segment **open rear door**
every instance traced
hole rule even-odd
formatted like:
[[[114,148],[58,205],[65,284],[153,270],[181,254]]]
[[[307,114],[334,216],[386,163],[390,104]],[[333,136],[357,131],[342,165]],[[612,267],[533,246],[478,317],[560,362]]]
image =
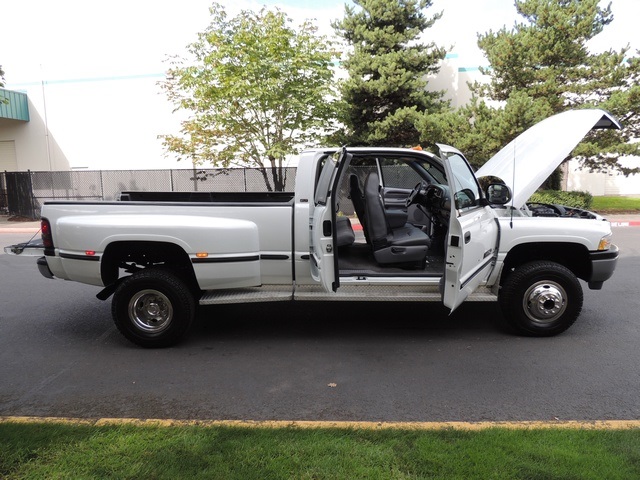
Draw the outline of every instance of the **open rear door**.
[[[352,156],[344,148],[332,156],[327,156],[317,183],[314,198],[314,206],[310,219],[310,250],[311,272],[313,279],[321,284],[326,292],[336,292],[339,286],[339,275],[336,234],[336,220],[337,206],[336,202],[341,174],[348,165]]]
[[[460,152],[452,148],[439,145],[440,155],[444,162],[449,185],[450,207],[450,215],[445,258],[445,271],[442,298],[444,305],[453,311],[480,285],[486,280],[495,264],[498,250],[499,226],[495,213],[483,200],[481,189],[469,164]]]

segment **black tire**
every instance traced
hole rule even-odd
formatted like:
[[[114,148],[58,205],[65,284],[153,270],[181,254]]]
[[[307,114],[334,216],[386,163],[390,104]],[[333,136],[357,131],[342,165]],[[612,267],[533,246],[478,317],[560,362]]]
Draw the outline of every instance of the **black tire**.
[[[195,314],[195,299],[187,284],[172,272],[162,269],[145,269],[125,278],[116,289],[112,302],[112,316],[117,328],[127,339],[140,346],[150,348],[158,348],[174,345],[180,341],[190,328]]]
[[[534,261],[518,267],[506,279],[500,291],[499,301],[505,324],[519,334],[529,336],[553,336],[565,331],[575,322],[581,311],[583,303],[583,294],[581,286],[575,275],[567,268],[557,263],[548,261]]]

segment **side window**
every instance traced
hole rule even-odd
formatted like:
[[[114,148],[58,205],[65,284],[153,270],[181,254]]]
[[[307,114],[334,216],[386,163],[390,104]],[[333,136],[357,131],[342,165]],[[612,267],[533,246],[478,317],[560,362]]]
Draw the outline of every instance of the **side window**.
[[[338,215],[351,216],[355,215],[355,208],[352,201],[350,191],[350,178],[353,174],[357,177],[360,190],[364,192],[364,183],[369,173],[373,172],[377,172],[376,156],[354,156],[351,161],[347,169],[342,176],[337,200],[339,209]]]
[[[415,185],[423,180],[421,176],[406,162],[401,159],[391,158],[380,158],[380,164],[383,184],[386,189],[391,188],[405,189],[409,190],[413,188]]]
[[[456,207],[459,211],[465,211],[478,206],[481,195],[479,186],[474,174],[469,165],[463,157],[457,154],[450,154],[448,158],[453,174],[454,178],[450,184],[450,188],[453,193]]]
[[[353,174],[357,176],[361,190],[363,189],[364,183],[370,172],[377,172],[377,158],[372,156],[363,156],[361,157],[354,157],[351,162],[350,167],[347,173],[346,177],[348,177]],[[349,184],[349,178],[346,178],[347,189]]]

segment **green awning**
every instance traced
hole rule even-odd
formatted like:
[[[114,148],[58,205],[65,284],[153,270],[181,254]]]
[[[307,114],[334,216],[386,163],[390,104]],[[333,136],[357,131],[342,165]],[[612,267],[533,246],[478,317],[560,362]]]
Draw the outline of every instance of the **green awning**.
[[[10,90],[0,89],[0,118],[16,120],[27,122],[30,120],[29,115],[27,94]]]

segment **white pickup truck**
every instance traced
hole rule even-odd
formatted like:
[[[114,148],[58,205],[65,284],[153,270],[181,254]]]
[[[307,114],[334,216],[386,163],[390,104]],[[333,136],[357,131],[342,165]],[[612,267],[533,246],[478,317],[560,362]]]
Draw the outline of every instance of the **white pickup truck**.
[[[44,255],[37,262],[40,272],[49,279],[54,277],[103,287],[97,297],[104,300],[113,294],[112,311],[114,322],[126,338],[146,348],[176,344],[190,328],[197,305],[297,300],[312,301],[441,301],[453,311],[465,300],[499,301],[505,323],[520,334],[539,336],[557,335],[571,326],[581,311],[583,300],[580,278],[592,289],[600,289],[615,269],[619,250],[611,242],[610,223],[595,215],[561,216],[533,216],[525,204],[528,198],[592,128],[621,128],[617,121],[602,110],[569,111],[544,120],[517,138],[475,173],[459,150],[439,144],[439,155],[411,149],[371,148],[317,149],[300,154],[294,193],[123,192],[119,201],[101,202],[50,201],[42,207],[42,244],[9,246],[4,251]]]

